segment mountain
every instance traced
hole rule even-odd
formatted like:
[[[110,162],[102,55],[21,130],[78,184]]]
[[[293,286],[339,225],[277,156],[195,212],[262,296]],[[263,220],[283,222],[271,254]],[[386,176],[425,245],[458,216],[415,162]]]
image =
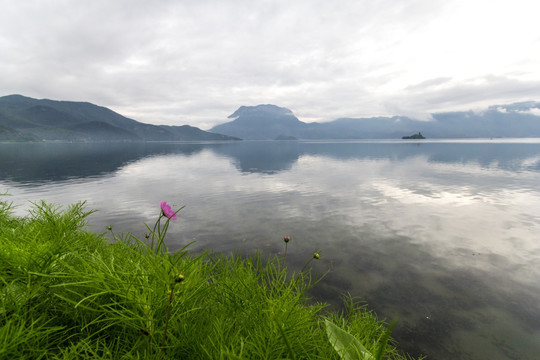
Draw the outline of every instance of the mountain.
[[[264,140],[288,138],[309,139],[348,139],[389,137],[394,138],[400,138],[405,133],[417,132],[418,123],[404,117],[384,118],[345,118],[326,123],[304,123],[295,116],[291,110],[273,105],[259,105],[257,106],[242,106],[229,117],[232,121],[212,127],[211,131],[252,140]],[[399,123],[399,128],[395,125]]]
[[[242,106],[227,118],[231,121],[215,126],[208,132],[188,125],[178,126],[154,125],[142,123],[125,117],[107,108],[84,102],[57,101],[44,99],[39,100],[19,95],[0,96],[0,141],[39,141],[43,140],[84,142],[101,141],[192,141],[249,139],[254,140],[297,139],[400,139],[404,136],[421,132],[427,138],[479,138],[502,137],[540,137],[540,102],[532,101],[490,106],[484,113],[471,111],[434,113],[430,121],[421,121],[402,116],[361,118],[342,118],[322,123],[306,123],[299,120],[290,109],[268,104],[253,106]]]
[[[237,138],[224,135],[207,132],[191,126],[161,126],[142,123],[125,117],[107,108],[84,102],[57,101],[45,99],[40,100],[18,95],[0,96],[0,140],[23,141],[49,140],[72,141],[187,141],[210,140],[237,140]]]
[[[245,139],[261,140],[262,139],[274,139],[281,136],[293,136],[297,133],[303,132],[307,124],[298,120],[290,110],[273,105],[260,105],[256,106],[242,106],[227,118],[234,119],[227,123],[215,126],[211,131],[226,134],[237,134],[235,136]]]
[[[291,110],[273,105],[243,106],[228,117],[234,120],[216,126],[210,130],[231,136],[240,137],[244,139],[262,139],[269,140],[278,138],[291,137],[302,139],[400,139],[404,136],[420,132],[428,138],[479,138],[502,137],[540,137],[540,102],[529,101],[505,105],[495,105],[480,113],[471,111],[435,113],[430,121],[421,121],[402,116],[361,118],[341,118],[330,122],[318,123],[305,123],[296,118]]]
[[[189,125],[175,126],[159,125],[162,129],[175,135],[181,140],[187,141],[196,139],[197,140],[239,140],[241,138],[224,135],[217,133],[204,131],[196,127],[190,126]]]
[[[13,129],[0,125],[0,141],[14,141],[18,142],[33,141],[37,141],[38,139],[37,137],[30,135],[25,135]]]

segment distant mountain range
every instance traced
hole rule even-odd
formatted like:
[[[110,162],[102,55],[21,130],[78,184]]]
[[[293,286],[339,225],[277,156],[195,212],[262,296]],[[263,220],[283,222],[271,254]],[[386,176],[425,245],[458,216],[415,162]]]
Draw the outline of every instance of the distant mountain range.
[[[0,96],[0,141],[39,141],[43,140],[84,142],[89,141],[189,141],[212,140],[239,140],[234,137],[205,131],[188,125],[178,126],[152,125],[139,122],[125,117],[107,108],[84,102],[55,101],[44,99],[39,100],[19,95]]]
[[[427,138],[479,138],[512,137],[540,137],[540,103],[531,101],[504,105],[497,105],[489,107],[486,112],[478,113],[472,111],[437,113],[432,115],[432,121],[421,121],[402,116],[362,118],[341,118],[330,122],[320,123],[305,123],[299,120],[289,109],[278,107],[274,105],[242,106],[230,116],[231,121],[213,127],[210,131],[246,139],[252,139],[256,140],[293,138],[304,139],[400,139],[404,136],[409,136],[420,132]]]
[[[188,125],[178,126],[154,125],[142,123],[125,117],[107,108],[84,102],[55,101],[44,99],[39,100],[19,95],[0,96],[0,141],[73,141],[77,142],[92,141],[190,141],[213,140],[284,140],[307,139],[398,139],[420,133],[427,138],[487,138],[510,137],[540,137],[540,102],[523,102],[506,105],[495,105],[480,113],[471,111],[438,113],[432,115],[432,121],[421,121],[402,116],[361,118],[342,118],[322,123],[306,123],[299,120],[291,110],[273,105],[242,106],[228,117],[230,121],[213,127],[209,132]]]

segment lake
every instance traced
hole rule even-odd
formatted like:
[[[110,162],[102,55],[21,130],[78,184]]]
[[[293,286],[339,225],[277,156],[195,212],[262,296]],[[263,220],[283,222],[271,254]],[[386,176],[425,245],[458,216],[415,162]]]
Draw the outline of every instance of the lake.
[[[164,200],[178,208],[185,205],[179,220],[171,224],[167,240],[170,249],[175,250],[193,242],[189,247],[195,252],[211,249],[220,252],[284,254],[283,235],[291,236],[286,263],[297,271],[317,250],[322,259],[312,262],[314,272],[326,275],[310,294],[314,300],[325,301],[338,309],[342,293],[349,293],[359,301],[365,301],[382,319],[399,319],[393,334],[402,349],[413,354],[423,353],[434,359],[538,359],[540,346],[540,139],[495,139],[491,140],[356,141],[253,141],[202,143],[0,144],[0,192],[8,192],[18,215],[25,215],[32,201],[43,200],[64,206],[85,200],[88,208],[98,210],[89,217],[89,228],[104,233],[107,225],[112,225],[115,232],[130,232],[142,238],[146,231],[144,223],[153,224],[159,213],[159,201]]]

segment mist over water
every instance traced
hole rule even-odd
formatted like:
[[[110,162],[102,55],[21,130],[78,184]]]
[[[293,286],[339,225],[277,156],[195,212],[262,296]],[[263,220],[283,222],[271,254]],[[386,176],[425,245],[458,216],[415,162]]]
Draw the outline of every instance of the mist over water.
[[[401,348],[414,354],[423,353],[434,359],[537,359],[540,347],[540,139],[521,140],[443,141],[407,142],[401,141],[300,142],[276,141],[213,143],[78,144],[0,144],[0,192],[9,192],[19,215],[25,215],[31,201],[43,200],[63,205],[85,200],[89,209],[99,210],[89,218],[91,230],[104,232],[107,225],[112,224],[116,232],[129,231],[142,238],[146,230],[143,223],[152,224],[159,213],[159,200],[165,200],[175,207],[186,206],[179,214],[181,219],[170,226],[168,244],[173,251],[193,242],[192,251],[212,250],[248,254],[259,250],[266,254],[284,254],[283,235],[291,236],[287,258],[288,265],[296,270],[318,250],[322,259],[312,263],[319,275],[331,270],[312,292],[313,299],[326,301],[339,308],[341,294],[347,292],[376,311],[382,319],[399,318],[394,334]]]

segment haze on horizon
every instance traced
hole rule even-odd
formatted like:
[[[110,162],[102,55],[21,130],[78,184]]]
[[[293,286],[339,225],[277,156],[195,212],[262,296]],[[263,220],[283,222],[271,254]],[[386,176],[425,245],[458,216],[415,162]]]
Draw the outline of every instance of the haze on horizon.
[[[291,109],[298,118],[304,122],[333,120],[340,117],[361,117],[403,115],[418,119],[429,119],[429,113],[481,109],[491,105],[533,100],[540,101],[540,30],[537,19],[540,3],[535,0],[380,0],[296,1],[274,0],[262,1],[240,0],[162,1],[122,0],[116,1],[0,0],[0,96],[14,94],[57,100],[86,101],[109,108],[135,120],[153,124],[190,125],[205,129],[224,122],[240,105],[274,104]]]

